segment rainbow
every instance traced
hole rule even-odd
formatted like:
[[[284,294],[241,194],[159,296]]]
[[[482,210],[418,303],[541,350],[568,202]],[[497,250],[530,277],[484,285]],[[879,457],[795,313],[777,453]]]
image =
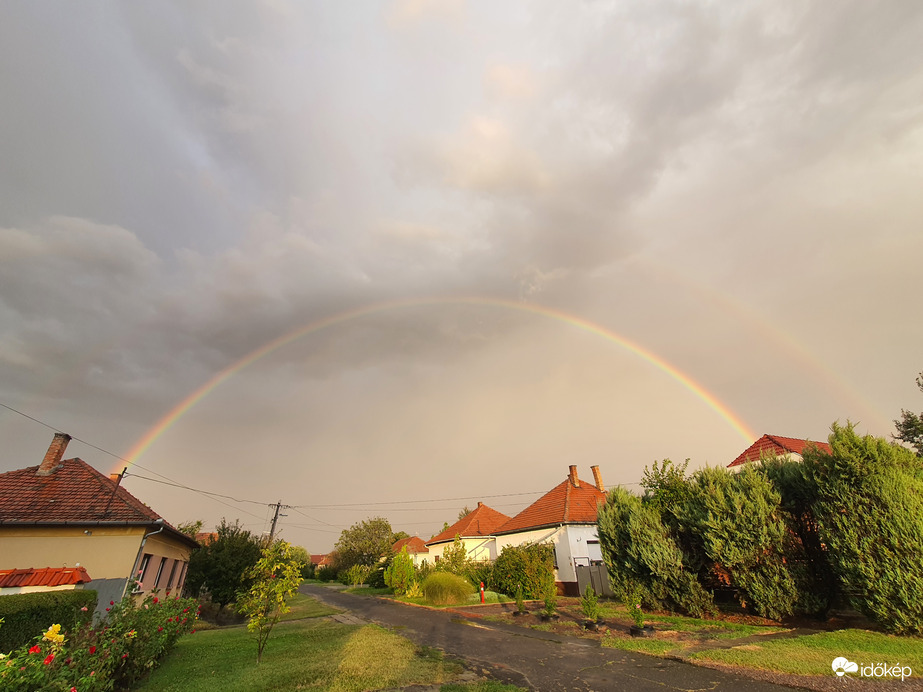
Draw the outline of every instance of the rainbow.
[[[155,441],[180,419],[184,414],[215,389],[241,370],[282,347],[306,336],[343,323],[373,314],[401,308],[434,305],[466,305],[496,307],[520,311],[558,320],[599,336],[631,352],[663,372],[681,384],[727,421],[746,443],[750,444],[756,437],[742,420],[700,384],[659,356],[624,337],[600,325],[550,307],[495,298],[473,297],[454,297],[450,298],[429,298],[398,300],[367,305],[317,320],[287,333],[265,344],[219,372],[185,398],[165,415],[139,439],[124,457],[131,464],[147,451]]]

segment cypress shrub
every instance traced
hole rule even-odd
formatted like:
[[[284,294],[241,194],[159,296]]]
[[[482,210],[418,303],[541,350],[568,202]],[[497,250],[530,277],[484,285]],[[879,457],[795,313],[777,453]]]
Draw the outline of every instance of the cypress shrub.
[[[540,598],[546,575],[554,572],[554,547],[548,544],[528,544],[528,545],[504,547],[493,566],[488,583],[490,589],[513,597],[521,585],[523,597],[530,599]]]
[[[660,512],[654,504],[642,502],[640,498],[621,488],[615,488],[609,493],[606,503],[600,507],[598,515],[598,534],[603,555],[613,589],[620,596],[638,588],[643,601],[650,606],[682,610],[699,617],[714,610],[712,598],[697,580],[694,572],[684,568],[687,559],[668,527],[662,522]]]
[[[844,427],[835,424],[829,440],[832,450],[830,455],[815,449],[805,451],[804,463],[816,486],[817,498],[813,505],[821,539],[827,547],[831,567],[838,579],[843,593],[852,606],[893,633],[923,633],[923,473],[923,464],[912,452],[884,439],[857,435],[851,423]]]
[[[450,572],[434,571],[424,580],[421,587],[425,599],[430,603],[436,605],[450,605],[465,602],[474,591],[473,585],[465,578]]]
[[[24,645],[43,632],[53,623],[61,624],[63,629],[69,631],[76,625],[90,620],[97,604],[97,592],[92,590],[59,591],[6,595],[0,597],[0,616],[3,620],[0,630],[0,653],[7,653]]]
[[[409,589],[416,579],[416,574],[412,559],[404,546],[399,554],[394,556],[384,573],[384,579],[387,586],[391,588],[394,593],[398,595],[403,595]]]
[[[692,490],[678,516],[687,537],[712,563],[713,574],[721,581],[736,588],[742,605],[748,605],[764,617],[777,618],[793,613],[798,595],[794,581],[787,568],[784,552],[787,529],[780,512],[780,496],[766,476],[747,465],[741,472],[734,474],[723,468],[704,468],[693,474],[690,485]]]

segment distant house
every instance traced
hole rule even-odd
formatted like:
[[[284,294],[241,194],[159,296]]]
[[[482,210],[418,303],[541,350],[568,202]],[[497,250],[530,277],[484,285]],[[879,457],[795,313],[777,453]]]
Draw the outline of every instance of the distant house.
[[[396,554],[400,553],[402,549],[406,547],[408,555],[412,558],[414,566],[418,567],[427,561],[429,554],[429,550],[421,538],[415,536],[399,540],[392,545],[392,552]]]
[[[765,455],[785,457],[795,461],[802,461],[805,448],[814,447],[829,454],[832,450],[827,442],[822,442],[764,434],[726,467],[736,471],[746,463],[756,461]]]
[[[545,542],[554,546],[556,579],[559,592],[568,595],[579,595],[576,567],[581,565],[602,564],[602,556],[596,525],[599,504],[604,503],[606,496],[598,466],[591,466],[595,481],[592,485],[579,480],[576,466],[571,464],[567,478],[507,522],[495,530],[496,548],[500,553],[504,547]]]
[[[453,545],[455,537],[459,536],[466,549],[467,559],[475,561],[491,561],[496,559],[498,553],[494,533],[501,525],[509,521],[510,517],[495,510],[479,501],[477,507],[448,528],[425,543],[433,562],[437,562],[442,558],[445,548]]]
[[[330,556],[327,554],[311,554],[310,557],[312,565],[316,568],[327,566],[331,564]]]
[[[0,474],[0,570],[33,570],[40,573],[44,568],[67,568],[71,574],[93,575],[84,587],[97,591],[101,610],[111,600],[119,600],[126,591],[132,576],[140,579],[136,595],[156,589],[177,595],[183,589],[190,552],[198,546],[194,539],[180,532],[121,486],[119,476],[106,477],[78,458],[62,460],[70,436],[57,432],[40,465]]]

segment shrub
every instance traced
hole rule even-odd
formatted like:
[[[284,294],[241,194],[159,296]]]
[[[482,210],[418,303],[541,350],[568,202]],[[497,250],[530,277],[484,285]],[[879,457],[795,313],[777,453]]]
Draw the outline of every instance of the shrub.
[[[351,586],[356,586],[365,583],[373,567],[359,564],[354,564],[344,572],[340,574],[340,579],[341,583]]]
[[[129,688],[144,675],[148,673],[172,647],[180,636],[190,631],[196,620],[196,603],[190,599],[169,599],[165,601],[150,595],[139,607],[130,596],[117,604],[110,602],[106,623],[95,627],[87,623],[67,632],[56,622],[34,639],[31,647],[25,646],[12,653],[7,661],[8,665],[0,669],[0,689],[11,692],[28,692],[76,688],[83,692]]]
[[[828,548],[830,564],[851,604],[886,629],[896,633],[923,633],[923,572],[918,568],[923,562],[923,466],[912,452],[884,439],[857,435],[849,423],[845,428],[835,424],[829,442],[833,452],[828,455],[816,449],[805,450],[804,462],[818,492],[813,508],[821,539]]]
[[[486,586],[492,583],[493,563],[486,561],[478,561],[476,562],[469,562],[468,575],[473,584],[477,587],[482,583]]]
[[[494,564],[489,583],[492,590],[509,595],[516,595],[518,587],[522,587],[524,597],[532,599],[541,597],[543,581],[548,573],[554,573],[554,557],[553,546],[546,544],[531,544],[529,545],[504,547]]]
[[[543,580],[541,593],[544,604],[543,613],[550,617],[555,613],[557,602],[557,585],[555,581],[553,571],[547,571]]]
[[[337,578],[337,571],[333,566],[325,565],[317,568],[315,572],[316,578],[321,581],[326,582],[335,581]]]
[[[407,554],[406,546],[402,548],[401,552],[394,556],[389,567],[384,571],[385,582],[393,591],[396,595],[404,595],[415,579],[415,571],[412,558]]]
[[[444,549],[442,559],[435,566],[436,570],[450,572],[457,575],[464,576],[468,576],[469,566],[469,562],[466,549],[463,541],[457,533],[452,544]]]
[[[65,630],[70,630],[91,618],[97,602],[97,592],[90,590],[61,591],[0,596],[0,618],[4,619],[0,631],[0,653],[7,653],[24,645],[47,628],[50,623],[60,623]]]
[[[656,506],[642,502],[640,498],[621,488],[614,488],[608,495],[606,503],[600,507],[598,515],[598,533],[603,556],[614,591],[623,597],[634,587],[640,589],[640,600],[652,606],[666,606],[672,610],[681,610],[699,617],[714,610],[711,594],[705,591],[688,563],[688,558],[680,548],[675,537],[663,522]]]
[[[389,558],[372,567],[370,572],[366,580],[366,584],[370,587],[375,588],[386,588],[387,586],[385,575],[386,572],[392,563],[394,557],[389,557]]]
[[[590,621],[594,622],[598,619],[599,613],[598,596],[593,588],[591,584],[587,584],[586,588],[581,598],[581,607],[585,617]]]
[[[217,529],[217,538],[194,551],[190,556],[186,581],[186,587],[192,595],[197,596],[204,591],[208,593],[212,601],[223,607],[234,602],[238,592],[248,589],[250,584],[245,575],[252,566],[260,559],[261,547],[256,537],[240,526],[238,521],[230,525],[223,518]]]
[[[741,605],[750,605],[760,615],[776,619],[793,612],[797,597],[794,581],[785,563],[784,544],[787,529],[780,512],[781,497],[764,474],[749,464],[736,474],[721,468],[704,468],[693,474],[688,495],[677,515],[679,522],[697,551],[705,555],[719,581],[737,589]]]
[[[474,591],[473,585],[465,578],[450,572],[443,572],[437,571],[430,574],[423,582],[421,586],[424,598],[433,605],[449,605],[464,602]]]

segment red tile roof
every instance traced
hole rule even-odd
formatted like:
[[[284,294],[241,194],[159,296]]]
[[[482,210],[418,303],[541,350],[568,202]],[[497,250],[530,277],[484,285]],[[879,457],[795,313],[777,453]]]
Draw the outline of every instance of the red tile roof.
[[[477,508],[471,512],[444,531],[435,536],[424,544],[428,546],[444,542],[453,541],[458,534],[461,538],[493,535],[497,528],[509,520],[509,517],[479,502]]]
[[[80,584],[90,582],[91,578],[84,567],[79,567],[11,569],[0,569],[0,588],[43,586],[51,587],[56,586]]]
[[[405,545],[406,545],[408,554],[413,554],[428,553],[429,551],[422,539],[415,536],[404,539],[402,539],[394,543],[392,550],[395,554],[400,552]]]
[[[597,518],[598,504],[605,502],[606,494],[593,484],[578,480],[575,470],[573,476],[569,475],[566,479],[503,525],[496,531],[497,535],[517,532],[565,524],[596,524]]]
[[[0,474],[0,526],[126,525],[131,526],[150,526],[163,518],[108,477],[103,475],[79,458],[63,460],[49,475],[37,476],[38,465]],[[191,546],[197,545],[193,539],[164,522],[165,530]]]
[[[829,454],[832,451],[828,443],[779,436],[775,435],[764,434],[727,466],[728,468],[739,466],[748,462],[759,460],[763,454],[775,455],[779,456],[792,453],[802,455],[806,446],[815,446],[820,450]]]

